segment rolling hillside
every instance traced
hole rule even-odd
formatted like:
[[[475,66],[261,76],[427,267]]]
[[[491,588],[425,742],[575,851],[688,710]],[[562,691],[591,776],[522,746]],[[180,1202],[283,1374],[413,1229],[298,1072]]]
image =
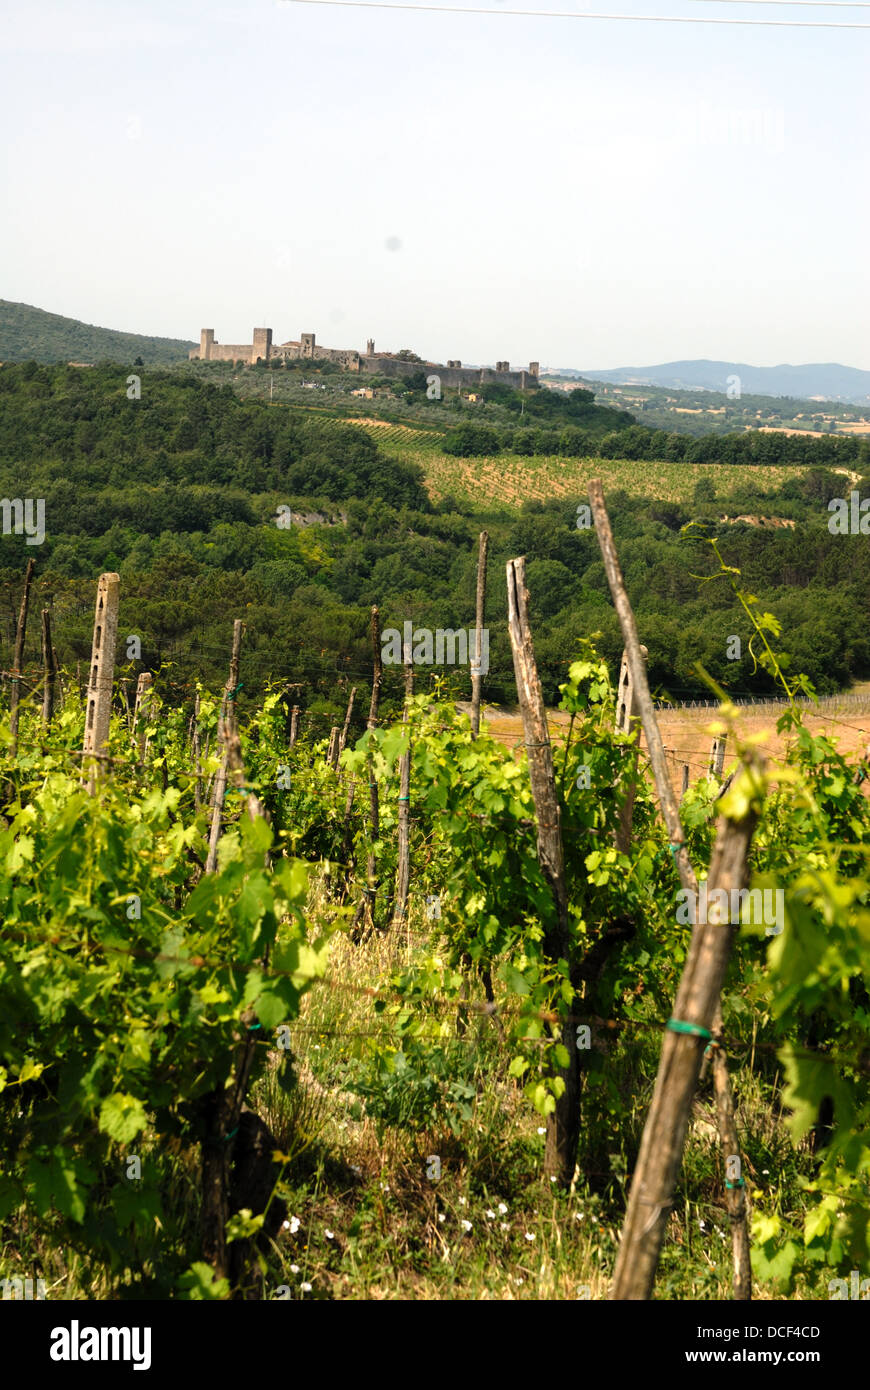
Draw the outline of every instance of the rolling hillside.
[[[701,388],[720,392],[726,389],[729,377],[740,377],[742,392],[775,397],[822,398],[864,404],[870,403],[870,372],[834,363],[792,365],[784,364],[773,367],[757,367],[750,364],[700,359],[677,361],[651,366],[571,372],[591,381],[647,384],[662,387],[685,389]]]
[[[147,336],[89,325],[78,320],[50,313],[30,305],[0,299],[0,361],[10,362],[32,360],[48,363],[70,361],[92,363],[105,360],[127,364],[140,357],[146,365],[169,364],[185,358],[195,343],[168,338]]]

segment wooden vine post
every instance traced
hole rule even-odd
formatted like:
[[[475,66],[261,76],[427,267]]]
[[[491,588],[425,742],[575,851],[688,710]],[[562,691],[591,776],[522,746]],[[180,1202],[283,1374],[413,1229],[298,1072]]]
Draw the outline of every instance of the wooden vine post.
[[[153,708],[152,696],[153,692],[153,675],[149,672],[141,672],[138,677],[133,714],[133,723],[134,739],[140,761],[144,760],[147,741],[147,725],[150,721]]]
[[[472,736],[475,740],[479,735],[481,692],[483,674],[481,670],[482,632],[485,619],[485,608],[488,546],[488,532],[482,531],[479,537],[476,600],[475,645],[474,658],[472,662],[472,690],[471,723]]]
[[[724,762],[726,747],[726,735],[713,736],[711,747],[709,765],[709,773],[721,783],[724,770]]]
[[[351,720],[356,691],[356,687],[352,687],[349,698],[344,722],[339,740],[338,756],[345,749]]]
[[[238,619],[234,621],[233,641],[229,675],[224,700],[224,712],[221,731],[224,747],[220,766],[215,785],[208,851],[205,869],[206,874],[215,872],[217,865],[217,854],[221,828],[221,821],[228,777],[230,740],[235,730],[235,708],[239,682],[240,657],[243,628],[242,620]]]
[[[10,725],[11,743],[10,752],[13,757],[17,754],[18,744],[20,688],[23,662],[30,589],[35,562],[31,557],[26,566],[23,593],[18,618],[13,657],[13,667],[10,678]]]
[[[407,732],[407,748],[399,759],[400,786],[398,812],[397,866],[394,909],[392,925],[396,927],[403,923],[406,916],[410,882],[410,794],[411,738],[410,722],[413,691],[413,667],[411,663],[411,649],[409,643],[404,645],[404,680],[405,694],[403,712],[403,725]]]
[[[42,721],[46,728],[50,726],[54,711],[55,675],[54,652],[51,639],[50,610],[46,608],[42,610],[42,653],[44,677]]]
[[[197,691],[194,705],[192,731],[192,758],[194,766],[194,802],[195,812],[200,812],[202,801],[202,789],[201,785],[202,773],[201,742],[200,736],[199,721],[201,702],[200,692]]]
[[[544,946],[550,960],[571,959],[563,848],[552,752],[541,685],[537,670],[528,615],[528,593],[525,582],[525,561],[523,557],[507,562],[508,620],[517,688],[523,722],[525,746],[537,822],[537,848],[539,864],[552,893],[553,913],[545,925]],[[555,1109],[547,1118],[544,1173],[567,1187],[573,1178],[579,1134],[580,1058],[568,1023],[556,1025],[559,1040],[570,1055],[568,1068],[554,1070],[564,1083],[564,1092],[556,1101]]]
[[[262,1150],[270,1154],[277,1143],[262,1120],[244,1105],[256,1050],[258,1034],[254,1008],[248,1008],[241,1014],[226,1085],[205,1097],[206,1136],[202,1145],[202,1252],[218,1278],[229,1277],[234,1297],[250,1299],[260,1298],[256,1240],[240,1239],[227,1246],[225,1228],[232,1209],[238,1209],[240,1201],[231,1202],[234,1184],[244,1185],[244,1175],[253,1176],[252,1169],[269,1172],[269,1160],[264,1161]],[[240,792],[245,788],[245,772],[235,710],[242,623],[236,619],[224,728],[224,769]],[[284,1206],[280,1201],[271,1203],[263,1235],[274,1238],[281,1223]],[[253,792],[248,793],[246,808],[250,820],[269,819],[264,805]],[[268,951],[257,963],[262,969],[268,965]]]
[[[331,727],[326,762],[334,771],[337,767],[339,751],[340,730],[338,726]]]
[[[638,730],[640,723],[638,699],[626,652],[623,651],[616,705],[615,732],[629,734]],[[636,742],[629,755],[631,764],[625,797],[620,806],[619,815],[620,823],[615,835],[615,848],[626,854],[630,851],[632,822],[636,788],[636,775],[638,751]],[[647,647],[641,646],[640,651],[645,661],[648,656]]]
[[[120,582],[118,573],[105,573],[99,576],[89,679],[87,693],[82,776],[87,778],[87,791],[93,796],[102,769],[98,758],[86,755],[100,753],[108,741],[117,637]]]
[[[722,919],[721,899],[713,897],[717,889],[730,895],[746,886],[748,851],[758,816],[750,803],[740,819],[719,818],[709,874],[707,922],[695,922],[670,1024],[665,1030],[655,1088],[632,1181],[610,1298],[642,1300],[650,1297],[685,1144],[693,1098],[701,1068],[705,1040],[712,1040],[720,1135],[725,1157],[739,1160],[730,1085],[724,1051],[712,1035],[721,1029],[720,994],[735,928]],[[649,691],[634,620],[613,541],[600,481],[589,483],[589,495],[597,535],[635,684],[640,712],[661,807],[681,885],[698,905],[698,883],[690,861]],[[727,1189],[739,1194],[739,1202],[729,1202],[733,1236],[734,1298],[751,1297],[748,1242],[742,1186]]]
[[[366,730],[371,734],[377,727],[381,684],[382,680],[381,635],[379,609],[374,605],[371,610],[371,635],[373,650],[373,670],[371,700]],[[373,930],[375,922],[375,911],[377,887],[375,851],[371,847],[367,857],[366,889],[357,907],[351,929],[352,939],[359,939],[360,925],[364,916],[368,915],[368,930]],[[369,752],[367,764],[369,787],[369,820],[372,847],[379,837],[379,802],[378,787],[374,774],[373,760]]]

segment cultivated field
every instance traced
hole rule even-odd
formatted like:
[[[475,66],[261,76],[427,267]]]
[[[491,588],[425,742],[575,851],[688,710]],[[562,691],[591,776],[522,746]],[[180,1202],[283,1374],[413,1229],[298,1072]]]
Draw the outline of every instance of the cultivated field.
[[[510,455],[481,458],[455,458],[438,451],[438,434],[372,419],[359,419],[352,422],[371,430],[383,450],[419,464],[424,470],[427,489],[434,503],[449,495],[464,508],[487,510],[493,506],[516,511],[527,501],[584,496],[590,478],[601,478],[606,494],[620,488],[632,495],[684,503],[701,477],[711,480],[719,493],[725,496],[741,483],[757,487],[759,499],[776,490],[796,467],[700,464],[534,456],[529,458]]]

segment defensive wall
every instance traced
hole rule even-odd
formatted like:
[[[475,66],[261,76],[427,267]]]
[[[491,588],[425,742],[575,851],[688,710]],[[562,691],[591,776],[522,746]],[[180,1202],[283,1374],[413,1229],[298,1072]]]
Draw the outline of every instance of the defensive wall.
[[[509,361],[498,361],[494,367],[463,367],[459,359],[448,359],[447,364],[416,361],[390,353],[376,353],[373,339],[367,340],[366,351],[362,354],[356,350],[327,348],[317,343],[315,333],[302,333],[299,339],[275,345],[271,328],[254,328],[251,344],[221,344],[216,341],[213,329],[201,329],[200,348],[189,351],[190,360],[239,361],[251,364],[281,360],[330,361],[347,371],[390,377],[408,377],[422,371],[427,375],[437,375],[442,387],[473,387],[488,383],[498,383],[521,389],[538,383],[539,362],[531,362],[527,371],[511,371]]]

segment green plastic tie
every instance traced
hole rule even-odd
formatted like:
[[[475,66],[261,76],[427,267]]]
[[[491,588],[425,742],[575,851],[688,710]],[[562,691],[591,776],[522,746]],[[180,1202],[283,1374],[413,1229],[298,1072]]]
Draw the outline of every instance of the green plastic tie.
[[[239,682],[234,690],[227,692],[227,700],[234,700],[239,690],[243,689],[244,682]]]
[[[669,846],[675,867],[677,863],[677,851],[681,848],[686,848],[686,842],[672,842]]]
[[[406,802],[410,801],[410,796],[401,796],[398,798],[399,802],[406,801]]]
[[[262,1027],[262,1024],[258,1022],[257,1024],[248,1026],[249,1030],[250,1031],[258,1029]]]
[[[224,1142],[227,1142],[235,1136],[238,1132],[238,1125],[236,1128],[228,1134],[224,1136]]]
[[[725,1185],[727,1189],[737,1189],[745,1187],[745,1183],[743,1178],[740,1178],[732,1182],[726,1180]]]
[[[666,1028],[676,1033],[685,1035],[696,1036],[711,1041],[713,1040],[711,1032],[701,1026],[672,1018],[667,1021]]]

